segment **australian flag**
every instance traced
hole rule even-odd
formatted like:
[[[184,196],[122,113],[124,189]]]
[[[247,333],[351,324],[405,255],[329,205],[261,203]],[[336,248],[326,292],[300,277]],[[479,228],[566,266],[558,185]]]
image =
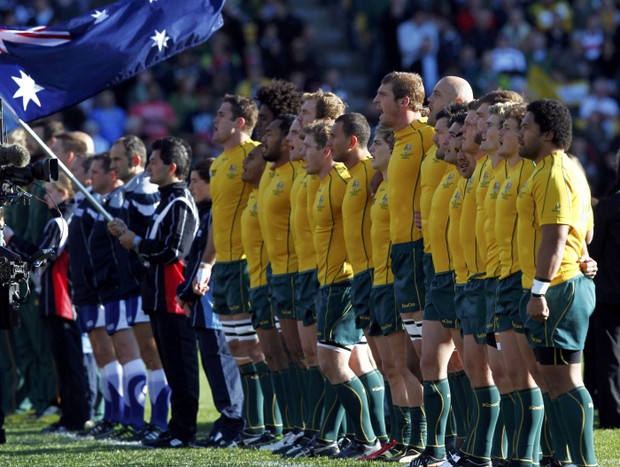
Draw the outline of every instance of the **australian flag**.
[[[32,121],[65,109],[170,57],[207,40],[223,23],[221,15],[224,0],[122,0],[50,28],[40,27],[25,29],[0,27],[0,97],[11,106],[23,121]]]

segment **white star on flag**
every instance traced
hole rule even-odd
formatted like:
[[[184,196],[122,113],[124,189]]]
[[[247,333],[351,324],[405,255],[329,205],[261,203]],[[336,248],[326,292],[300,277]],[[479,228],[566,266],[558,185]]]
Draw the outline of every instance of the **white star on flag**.
[[[150,37],[154,42],[155,43],[151,46],[153,47],[157,47],[160,52],[165,48],[167,47],[167,43],[170,38],[171,37],[166,35],[166,31],[165,29],[161,32],[157,32],[159,31],[155,30],[155,35]]]
[[[98,24],[102,22],[108,18],[109,16],[107,12],[108,11],[104,9],[103,11],[95,10],[95,13],[91,14],[91,16],[96,19],[95,20],[94,24]]]
[[[149,0],[150,5],[151,4],[156,1],[158,0]]]
[[[13,96],[13,98],[23,98],[23,109],[26,110],[30,101],[33,101],[37,106],[41,107],[41,104],[37,95],[37,93],[44,89],[44,88],[36,84],[34,80],[30,76],[25,74],[22,70],[20,70],[21,78],[13,76],[11,77],[19,87],[19,88]]]

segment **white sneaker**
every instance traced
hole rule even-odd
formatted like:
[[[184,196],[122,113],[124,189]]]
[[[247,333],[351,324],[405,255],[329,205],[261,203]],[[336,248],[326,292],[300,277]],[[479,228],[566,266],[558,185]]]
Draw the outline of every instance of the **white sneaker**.
[[[279,449],[292,445],[295,439],[296,435],[294,432],[290,431],[285,434],[277,441],[273,443],[267,444],[260,447],[259,450],[272,452]]]

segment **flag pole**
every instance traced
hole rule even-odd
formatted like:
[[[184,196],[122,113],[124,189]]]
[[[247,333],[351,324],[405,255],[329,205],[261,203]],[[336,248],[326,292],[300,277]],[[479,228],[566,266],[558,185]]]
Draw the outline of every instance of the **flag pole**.
[[[92,195],[70,171],[64,164],[41,139],[28,124],[19,118],[17,114],[8,103],[4,102],[4,107],[8,110],[11,115],[19,124],[33,139],[40,147],[50,159],[56,159],[60,169],[72,182],[98,212],[109,222],[113,220],[113,216],[108,213],[105,209]]]

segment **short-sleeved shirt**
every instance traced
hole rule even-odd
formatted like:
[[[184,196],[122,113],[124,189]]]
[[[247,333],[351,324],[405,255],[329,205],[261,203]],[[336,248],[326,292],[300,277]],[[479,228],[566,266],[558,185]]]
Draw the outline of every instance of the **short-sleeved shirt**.
[[[501,186],[507,175],[507,166],[506,162],[503,158],[498,165],[493,169],[490,183],[483,201],[482,218],[484,219],[483,226],[483,232],[485,241],[486,261],[485,271],[488,277],[498,277],[500,272],[497,240],[495,236],[495,218],[496,212],[495,207]],[[480,210],[477,214],[480,215]]]
[[[248,139],[248,141],[232,149],[225,151],[216,158],[210,169],[210,182],[212,201],[212,215],[213,235],[217,262],[223,262],[236,261],[244,258],[241,236],[241,216],[246,206],[249,195],[252,190],[250,185],[242,181],[241,176],[243,171],[242,164],[243,160],[259,143]]]
[[[298,262],[292,234],[291,217],[291,189],[294,182],[298,165],[291,162],[287,162],[273,171],[273,175],[264,189],[260,194],[259,213],[260,227],[267,251],[267,255],[271,264],[272,271],[274,275],[297,273]]]
[[[291,224],[298,261],[298,268],[300,272],[305,271],[316,269],[316,255],[313,242],[313,232],[310,224],[307,198],[308,194],[308,181],[311,176],[305,174],[305,169],[300,169],[301,174],[296,177],[291,192]]]
[[[394,280],[391,264],[390,254],[391,244],[389,240],[390,227],[389,216],[390,216],[388,198],[387,182],[384,179],[379,186],[374,196],[370,214],[372,222],[371,232],[374,271],[373,286],[377,286],[393,284]]]
[[[508,176],[502,184],[500,188],[496,203],[495,232],[498,248],[498,256],[500,267],[500,279],[506,279],[521,270],[519,259],[517,236],[517,196],[525,182],[529,179],[535,168],[533,161],[523,159],[508,170]]]
[[[449,251],[455,273],[455,280],[456,284],[465,284],[469,276],[462,244],[459,232],[464,198],[466,196],[465,187],[468,181],[467,179],[460,177],[449,204],[448,242]]]
[[[436,152],[437,148],[433,145],[430,149],[424,156],[421,166],[421,191],[420,206],[422,230],[422,234],[424,242],[424,253],[432,253],[432,242],[430,232],[430,214],[437,212],[432,210],[432,203],[434,194],[437,188],[443,180],[445,174],[453,166],[436,157]]]
[[[370,196],[369,185],[375,171],[371,166],[372,157],[368,157],[355,165],[349,172],[351,177],[348,183],[342,206],[342,211],[344,222],[344,231],[346,248],[349,260],[355,274],[368,270],[373,267],[372,258],[372,248],[370,236],[371,221],[370,212],[372,201]]]
[[[519,258],[523,274],[522,286],[527,289],[531,288],[536,271],[536,259],[541,240],[540,227],[546,225],[569,225],[569,229],[561,265],[551,283],[552,286],[565,282],[580,274],[579,261],[587,232],[592,226],[592,215],[590,191],[585,177],[578,167],[569,159],[563,151],[555,151],[538,163],[530,179],[526,182],[518,196],[517,202],[518,224],[517,236],[519,245]]]
[[[438,185],[432,198],[431,210],[432,214],[429,220],[427,232],[424,235],[425,240],[429,237],[432,247],[432,256],[434,269],[436,274],[448,272],[454,269],[448,238],[450,220],[450,211],[449,207],[460,179],[456,166],[452,165],[447,165],[448,170],[445,172],[444,176]]]
[[[254,189],[250,194],[245,209],[242,214],[241,221],[242,244],[247,260],[250,277],[250,288],[256,288],[267,284],[266,271],[268,263],[268,259],[260,228],[259,218],[258,189]]]
[[[421,178],[420,169],[423,157],[433,144],[432,139],[435,130],[426,123],[426,119],[422,119],[413,122],[403,129],[395,132],[395,144],[388,168],[388,178],[390,182],[388,186],[388,194],[390,199],[399,201],[390,203],[390,238],[393,244],[409,243],[421,239],[422,235],[415,225],[414,220],[414,212],[420,210]]]
[[[476,167],[472,176],[467,182],[465,186],[465,192],[459,230],[463,250],[468,271],[470,277],[474,276],[478,279],[484,278],[485,258],[482,247],[483,241],[478,236],[476,232],[477,207],[476,192],[479,183],[484,180],[484,173],[488,174],[491,163],[487,155],[477,161]],[[486,182],[487,186],[489,177],[487,174]]]
[[[314,225],[314,245],[317,256],[318,278],[320,285],[323,286],[341,282],[352,278],[353,272],[347,256],[344,238],[344,231],[342,211],[342,205],[345,193],[350,176],[345,166],[336,164],[320,183],[314,198],[312,217]]]

